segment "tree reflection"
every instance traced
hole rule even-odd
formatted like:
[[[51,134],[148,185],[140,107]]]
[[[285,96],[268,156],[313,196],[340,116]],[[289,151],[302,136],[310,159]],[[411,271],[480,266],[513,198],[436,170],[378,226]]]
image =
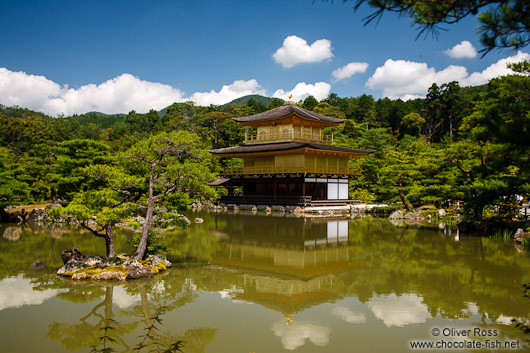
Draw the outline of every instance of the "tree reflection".
[[[76,323],[50,323],[47,336],[51,339],[59,341],[67,350],[71,350],[92,347],[92,352],[112,352],[117,351],[128,352],[132,351],[137,352],[172,352],[177,351],[185,344],[186,353],[199,353],[204,352],[207,345],[214,340],[218,329],[208,328],[196,328],[180,332],[174,332],[164,326],[163,321],[164,315],[191,302],[197,297],[196,288],[191,281],[166,281],[161,276],[153,279],[131,281],[125,284],[112,282],[104,282],[97,285],[87,285],[82,282],[68,282],[69,290],[57,296],[61,299],[74,302],[89,302],[103,297],[103,300],[98,303]],[[124,298],[117,298],[114,293],[118,289],[129,297],[130,303],[135,303],[128,308],[120,310],[115,314],[116,304]],[[141,329],[142,335],[133,337],[130,335]],[[50,284],[41,284],[46,287]]]
[[[63,323],[54,323],[50,324],[47,336],[51,339],[60,341],[63,346],[68,350],[73,350],[85,347],[96,347],[100,345],[101,337],[107,337],[117,345],[121,347],[124,352],[129,350],[129,346],[125,342],[122,337],[126,334],[133,332],[138,326],[139,322],[120,323],[114,320],[115,316],[113,310],[113,301],[114,283],[105,283],[105,286],[93,286],[87,288],[83,288],[83,292],[95,292],[90,297],[94,296],[104,291],[104,299],[93,307],[86,315],[80,318],[78,323],[73,324]],[[77,302],[79,297],[79,292],[77,287],[63,295],[62,299],[68,300],[73,299]],[[109,331],[105,329],[110,325],[113,329]],[[106,344],[105,339],[103,344]]]

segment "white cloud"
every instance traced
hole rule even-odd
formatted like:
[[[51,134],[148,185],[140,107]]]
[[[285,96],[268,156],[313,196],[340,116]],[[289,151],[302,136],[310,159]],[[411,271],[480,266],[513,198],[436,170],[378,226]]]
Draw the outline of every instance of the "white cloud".
[[[450,57],[459,59],[460,58],[474,58],[477,56],[477,52],[474,46],[468,41],[462,41],[461,43],[454,46],[453,48],[445,50],[444,53]]]
[[[468,315],[475,315],[479,314],[480,310],[480,309],[476,303],[472,302],[468,302],[466,311]]]
[[[315,97],[319,101],[325,98],[329,95],[331,88],[331,84],[324,82],[317,82],[314,84],[307,84],[304,82],[300,82],[291,90],[286,92],[282,89],[278,89],[273,93],[273,97],[280,98],[284,100],[289,100],[289,95],[293,95],[292,100],[296,102],[304,99],[311,95]]]
[[[285,321],[281,320],[276,322],[272,326],[272,330],[276,336],[281,337],[281,341],[284,348],[288,350],[294,350],[304,345],[307,339],[317,346],[326,346],[329,342],[329,336],[331,332],[331,329],[327,327],[314,324],[295,321],[289,326],[285,324]]]
[[[112,302],[116,305],[121,309],[126,309],[132,307],[141,303],[141,298],[139,294],[131,294],[127,292],[123,286],[116,286],[109,288],[113,291],[112,294]]]
[[[425,94],[421,95],[410,94],[406,94],[399,97],[399,98],[404,101],[412,100],[417,99],[425,98]],[[399,221],[401,221],[400,219]]]
[[[42,109],[42,104],[55,97],[60,96],[62,90],[61,86],[43,76],[30,75],[23,72],[14,72],[4,68],[0,68],[0,103],[9,106],[17,106],[35,109]]]
[[[513,320],[517,319],[516,318],[512,316],[504,316],[502,313],[495,321],[496,323],[504,325],[509,326],[513,324]]]
[[[213,90],[209,92],[197,92],[191,95],[188,99],[202,106],[208,106],[212,104],[216,105],[228,103],[234,99],[244,96],[254,94],[266,95],[266,93],[255,79],[251,79],[246,81],[242,80],[235,80],[232,84],[223,86],[221,90],[217,92]]]
[[[422,303],[422,298],[414,294],[407,294],[399,296],[392,294],[388,296],[376,296],[370,299],[370,300],[367,304],[374,314],[376,318],[382,320],[387,327],[396,326],[400,327],[413,324],[424,323],[431,316],[426,305]]]
[[[383,66],[377,68],[374,74],[368,80],[366,85],[373,89],[382,89],[384,96],[394,99],[397,98],[404,98],[405,95],[424,95],[433,83],[441,84],[464,79],[468,76],[467,71],[465,67],[452,65],[441,71],[436,72],[435,68],[429,68],[426,63],[421,63],[409,61],[388,59]]]
[[[331,313],[335,316],[349,323],[355,324],[359,324],[366,323],[367,319],[364,313],[356,313],[354,312],[350,309],[346,307],[342,306],[337,306],[332,309]]]
[[[24,72],[16,72],[0,67],[0,103],[9,106],[18,106],[44,112],[51,115],[56,115],[62,113],[66,115],[80,114],[92,111],[97,111],[109,114],[126,113],[132,110],[144,113],[152,109],[160,110],[175,102],[192,101],[199,105],[222,104],[243,96],[253,94],[267,95],[255,79],[234,81],[231,85],[224,85],[219,91],[197,92],[186,98],[182,91],[165,84],[142,80],[130,74],[123,74],[100,84],[90,84],[82,86],[77,89],[62,86],[42,76],[31,75]]]
[[[240,97],[253,94],[268,95],[255,79],[243,80],[237,80],[228,85],[224,85],[219,91],[201,92],[196,92],[187,97],[179,90],[164,84],[146,81],[129,74],[124,74],[100,84],[88,84],[76,89],[61,86],[43,76],[30,75],[23,72],[14,72],[4,68],[0,68],[0,103],[9,106],[16,105],[54,115],[62,113],[66,115],[85,113],[91,111],[97,111],[110,114],[119,113],[126,113],[132,110],[144,113],[152,109],[159,110],[175,102],[192,101],[199,105],[206,106],[213,104],[223,104]],[[331,90],[331,85],[324,82],[318,82],[314,84],[307,84],[301,81],[291,91],[277,90],[273,96],[285,99],[292,93],[296,100],[303,99],[310,95],[314,96],[319,100],[326,98]]]
[[[506,64],[526,60],[530,60],[530,54],[524,53],[519,51],[516,55],[501,59],[480,72],[468,73],[466,67],[452,65],[440,71],[438,71],[424,63],[409,61],[388,59],[383,66],[378,67],[370,78],[365,82],[367,87],[383,91],[383,96],[393,99],[400,98],[405,100],[409,99],[425,97],[429,87],[435,82],[439,85],[453,81],[458,81],[462,87],[473,86],[485,84],[493,78],[512,73],[512,71],[507,68]]]
[[[368,63],[362,62],[352,62],[340,68],[335,70],[332,72],[332,76],[335,81],[339,81],[350,77],[357,73],[365,73],[368,67]]]
[[[331,43],[329,40],[325,39],[316,40],[313,44],[308,45],[307,41],[295,35],[292,35],[285,38],[283,42],[283,46],[276,51],[273,55],[274,60],[285,68],[290,68],[302,63],[307,63],[320,62],[329,59],[333,57]]]
[[[87,84],[76,89],[61,85],[43,76],[11,71],[5,68],[0,68],[0,103],[9,106],[20,106],[54,115],[62,113],[66,115],[85,113],[91,111],[98,111],[110,114],[117,113],[126,113],[133,109],[143,114],[151,109],[161,109],[175,102],[192,101],[199,105],[224,104],[236,98],[252,94],[269,95],[255,79],[239,80],[223,86],[219,91],[196,92],[188,96],[181,91],[169,85],[142,80],[135,76],[126,73],[100,84]],[[383,66],[377,68],[374,73],[367,81],[366,86],[376,90],[382,90],[383,96],[393,98],[411,99],[424,97],[432,83],[441,84],[459,80],[461,86],[471,86],[485,84],[492,78],[511,73],[505,64],[530,59],[530,54],[519,52],[516,55],[499,60],[482,71],[469,74],[464,66],[450,66],[439,72],[423,63],[388,59]],[[328,82],[317,82],[313,84],[299,82],[294,88],[288,91],[277,89],[272,96],[287,100],[289,95],[293,95],[295,101],[302,100],[311,95],[320,100],[326,98],[332,89]],[[351,63],[331,73],[336,80],[350,76],[364,68],[365,63]]]
[[[462,86],[473,86],[485,84],[493,78],[513,73],[507,66],[508,62],[509,63],[519,62],[525,60],[530,60],[530,54],[519,51],[516,55],[509,57],[501,59],[495,63],[489,66],[481,72],[475,72],[470,75],[465,79],[460,82]]]
[[[134,294],[123,285],[118,285],[111,287],[105,288],[112,291],[112,298],[113,304],[117,305],[121,309],[125,309],[130,308],[136,305],[140,305],[142,301],[140,294]],[[157,295],[162,296],[166,293],[165,282],[162,280],[157,282],[154,286],[152,286],[150,291],[147,295],[148,300],[150,300]]]
[[[60,85],[42,76],[29,75],[23,72],[14,72],[0,67],[0,103],[9,106],[16,105],[48,113],[52,115],[62,113],[69,115],[76,113],[85,113],[91,111],[98,111],[111,114],[116,113],[125,113],[131,110],[136,110],[140,112],[146,112],[151,109],[161,109],[175,102],[183,101],[183,96],[181,91],[168,85],[141,80],[137,77],[129,74],[124,74],[100,84],[88,84],[75,89]]]
[[[227,299],[231,300],[232,303],[239,304],[248,304],[253,305],[253,303],[240,300],[236,299],[239,294],[244,293],[244,289],[238,287],[234,285],[230,286],[232,287],[217,292],[221,297],[223,299]]]
[[[68,89],[63,92],[60,97],[50,100],[46,106],[45,110],[50,111],[63,112],[67,115],[71,114],[75,111],[80,111],[84,112],[93,111],[98,111],[112,114],[115,113],[123,113],[132,110],[136,110],[140,112],[145,112],[151,109],[161,109],[175,102],[183,101],[182,92],[168,85],[140,80],[139,78],[129,74],[123,74],[115,78],[107,81],[99,85],[91,84],[83,86],[78,89]]]
[[[41,290],[37,291],[33,290],[33,286],[30,279],[25,279],[20,275],[17,277],[11,277],[5,278],[0,281],[0,311],[9,308],[15,308],[27,305],[40,305],[46,300],[54,297],[61,292],[65,292],[65,290],[53,289],[55,290]]]

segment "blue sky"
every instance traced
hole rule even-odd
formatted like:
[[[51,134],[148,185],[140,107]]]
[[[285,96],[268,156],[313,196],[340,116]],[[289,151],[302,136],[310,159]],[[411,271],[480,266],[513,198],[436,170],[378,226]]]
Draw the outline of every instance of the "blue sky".
[[[437,38],[429,36],[416,39],[418,32],[410,23],[409,19],[386,14],[377,25],[363,26],[363,18],[374,10],[366,7],[354,13],[352,2],[323,2],[318,0],[188,1],[167,0],[15,1],[0,0],[0,104],[17,105],[47,112],[53,115],[63,113],[67,115],[95,110],[110,113],[126,113],[133,109],[143,113],[151,108],[160,109],[176,101],[192,100],[201,105],[223,104],[239,96],[254,93],[284,98],[291,94],[300,100],[311,94],[320,100],[333,91],[342,97],[370,94],[377,98],[385,97],[405,99],[424,96],[428,87],[434,82],[441,83],[458,80],[462,86],[483,84],[493,77],[506,73],[505,62],[529,58],[528,49],[518,52],[493,52],[482,58],[473,51],[480,51],[475,18],[469,18],[442,31]]]

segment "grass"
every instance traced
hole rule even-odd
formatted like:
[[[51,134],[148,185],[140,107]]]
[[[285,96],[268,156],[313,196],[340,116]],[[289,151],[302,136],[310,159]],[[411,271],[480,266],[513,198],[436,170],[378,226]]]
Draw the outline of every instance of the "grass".
[[[493,234],[492,237],[496,239],[502,239],[506,241],[511,240],[512,236],[513,236],[513,232],[507,229],[498,229],[500,230],[496,230]]]

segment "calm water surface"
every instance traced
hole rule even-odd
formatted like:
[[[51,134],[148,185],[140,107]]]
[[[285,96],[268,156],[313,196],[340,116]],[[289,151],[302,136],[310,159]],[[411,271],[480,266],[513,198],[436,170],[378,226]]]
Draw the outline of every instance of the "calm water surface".
[[[110,347],[117,352],[137,352],[139,344],[148,344],[140,352],[163,350],[178,340],[184,341],[183,351],[187,353],[204,352],[412,352],[410,344],[418,340],[456,344],[479,342],[486,345],[511,343],[522,348],[518,352],[528,350],[528,336],[514,326],[512,320],[527,322],[530,317],[530,300],[522,297],[522,284],[530,282],[530,258],[507,243],[493,239],[457,236],[441,230],[391,225],[386,219],[311,219],[245,214],[190,213],[189,218],[202,217],[206,221],[181,231],[168,231],[161,236],[170,248],[170,258],[176,266],[159,277],[122,283],[75,282],[54,275],[61,262],[60,251],[75,246],[87,255],[104,254],[104,241],[75,229],[9,226],[0,226],[0,352],[88,352]],[[118,232],[116,242],[117,252],[132,252],[126,243],[130,233]],[[48,263],[48,270],[33,273],[28,267],[36,258]],[[498,336],[477,337],[475,330],[486,330]],[[454,351],[488,352],[499,349],[450,349]],[[154,325],[151,338],[144,337],[148,327]],[[457,337],[456,332],[471,333],[471,337]],[[105,335],[112,338],[115,343],[101,341]],[[432,329],[440,329],[440,336],[433,336]]]

